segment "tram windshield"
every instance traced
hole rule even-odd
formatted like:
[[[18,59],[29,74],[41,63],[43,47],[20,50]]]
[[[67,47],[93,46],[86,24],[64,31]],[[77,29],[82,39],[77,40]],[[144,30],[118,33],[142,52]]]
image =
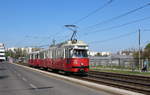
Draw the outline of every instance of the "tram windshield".
[[[78,57],[78,58],[81,57],[79,58],[84,57],[88,57],[87,50],[78,49],[74,49],[72,55],[73,58]]]

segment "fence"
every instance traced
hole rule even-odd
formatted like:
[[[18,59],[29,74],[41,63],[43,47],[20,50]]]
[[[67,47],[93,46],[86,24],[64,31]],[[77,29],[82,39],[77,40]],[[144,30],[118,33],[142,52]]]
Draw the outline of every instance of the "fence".
[[[125,70],[129,70],[136,71],[140,70],[144,67],[144,63],[145,59],[140,59],[141,60],[139,65],[139,60],[138,58],[131,58],[133,57],[127,58],[118,58],[114,57],[116,58],[112,57],[90,57],[90,67],[94,68],[103,69],[114,69]],[[150,70],[150,59],[148,59],[147,70]]]

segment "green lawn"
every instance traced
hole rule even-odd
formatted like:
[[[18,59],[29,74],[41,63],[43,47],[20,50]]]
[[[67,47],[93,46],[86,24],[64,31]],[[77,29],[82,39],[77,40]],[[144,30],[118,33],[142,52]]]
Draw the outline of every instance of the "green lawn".
[[[113,69],[109,68],[95,67],[90,67],[90,70],[93,70],[107,72],[111,72],[125,74],[136,75],[149,76],[150,76],[150,70],[149,72],[145,72],[137,71],[138,70],[134,71],[129,70],[121,69],[123,70],[119,69]]]

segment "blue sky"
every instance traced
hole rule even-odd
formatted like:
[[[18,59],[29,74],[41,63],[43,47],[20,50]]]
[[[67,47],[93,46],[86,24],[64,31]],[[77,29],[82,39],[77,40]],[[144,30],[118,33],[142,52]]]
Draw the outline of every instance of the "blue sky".
[[[5,43],[7,47],[19,47],[34,46],[38,46],[52,43],[52,39],[55,39],[57,43],[70,39],[71,33],[68,29],[64,27],[64,25],[73,23],[85,16],[96,9],[101,6],[109,0],[0,0],[0,42]],[[150,0],[114,0],[111,4],[88,17],[77,24],[78,28],[78,39],[84,41],[89,44],[90,50],[97,51],[112,51],[112,52],[130,48],[138,48],[138,32],[131,35],[112,40],[101,42],[104,40],[110,39],[117,36],[136,31],[140,28],[141,30],[141,41],[142,47],[150,41],[150,31],[143,31],[146,29],[150,30],[150,19],[145,20],[118,28],[104,31],[101,30],[103,29],[114,26],[123,24],[132,21],[140,19],[147,17],[150,17],[150,5],[138,11],[118,19],[108,23],[103,23],[95,27],[87,28],[87,27],[119,15],[139,7],[144,5],[150,1]],[[88,36],[84,34],[89,33]]]

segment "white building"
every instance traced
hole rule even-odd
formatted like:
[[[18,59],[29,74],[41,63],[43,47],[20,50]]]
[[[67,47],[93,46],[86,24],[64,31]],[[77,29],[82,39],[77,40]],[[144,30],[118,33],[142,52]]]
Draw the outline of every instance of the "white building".
[[[98,56],[96,55],[103,56],[110,56],[111,54],[111,52],[98,52],[92,51],[88,51],[88,55],[91,56]]]
[[[99,52],[89,51],[88,51],[88,55],[90,56],[94,56]]]
[[[33,48],[30,47],[26,48],[21,48],[23,52],[24,50],[28,53],[29,53],[33,52]]]
[[[5,61],[6,60],[5,53],[5,47],[3,43],[0,43],[0,61]]]
[[[99,53],[103,56],[110,56],[112,54],[109,52],[101,52]]]

